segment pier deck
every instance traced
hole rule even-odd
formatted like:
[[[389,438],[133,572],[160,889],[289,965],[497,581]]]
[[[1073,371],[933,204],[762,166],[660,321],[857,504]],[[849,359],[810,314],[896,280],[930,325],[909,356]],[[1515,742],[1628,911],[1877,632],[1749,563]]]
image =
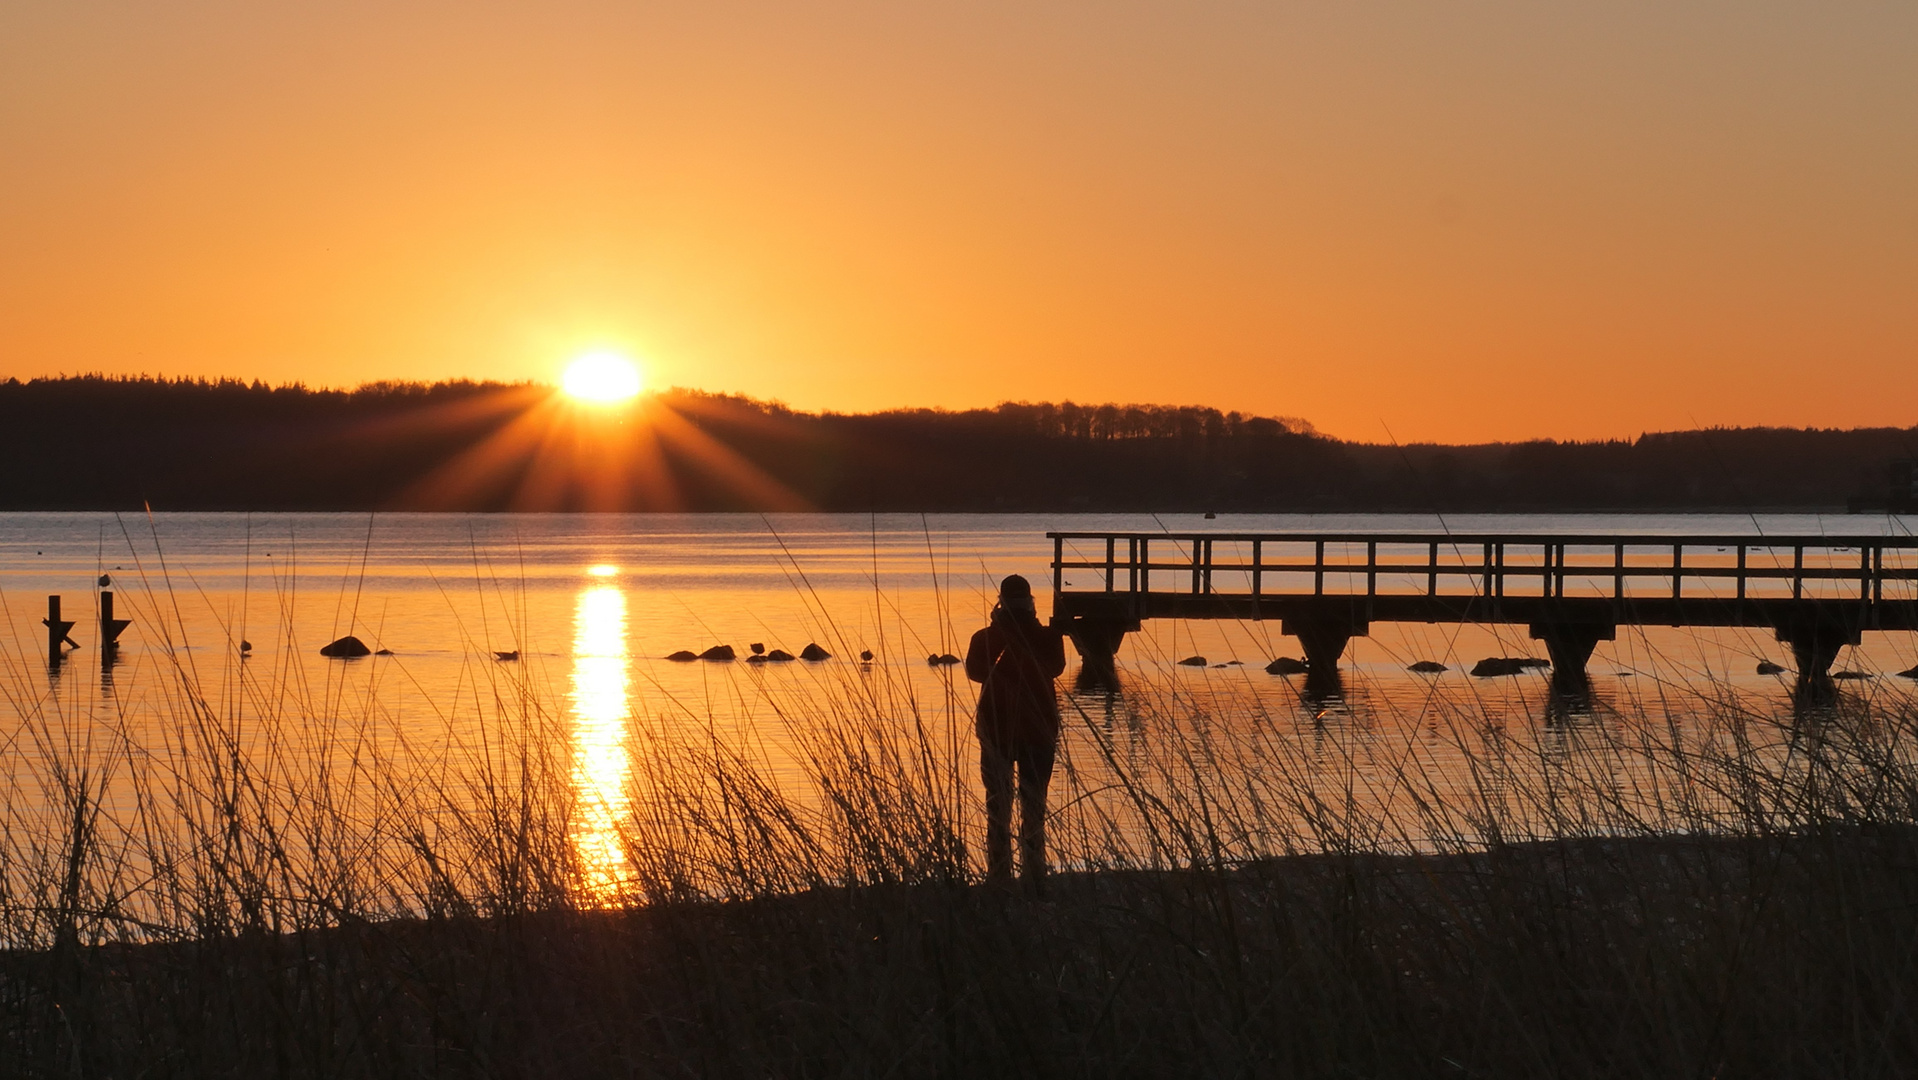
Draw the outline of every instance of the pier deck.
[[[1793,650],[1801,683],[1825,680],[1840,647],[1860,643],[1864,631],[1918,630],[1918,537],[1617,534],[1232,533],[1053,532],[1053,622],[1067,630],[1088,664],[1109,666],[1125,635],[1151,618],[1278,620],[1284,634],[1297,636],[1314,671],[1331,672],[1350,637],[1367,635],[1371,622],[1523,623],[1550,651],[1556,679],[1564,686],[1583,683],[1585,663],[1598,641],[1615,639],[1617,627],[1640,625],[1768,628]]]

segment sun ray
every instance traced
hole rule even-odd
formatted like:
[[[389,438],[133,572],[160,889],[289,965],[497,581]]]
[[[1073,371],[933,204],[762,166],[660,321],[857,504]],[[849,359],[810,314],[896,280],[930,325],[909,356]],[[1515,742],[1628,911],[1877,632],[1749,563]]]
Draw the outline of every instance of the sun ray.
[[[696,398],[684,402],[667,396],[647,397],[616,411],[579,403],[549,389],[541,397],[521,398],[523,410],[452,455],[393,499],[395,505],[428,510],[478,506],[525,511],[568,510],[675,510],[686,506],[685,483],[692,482],[721,497],[779,510],[808,510],[812,504],[679,410],[683,409],[704,420],[732,419],[729,414],[709,409]],[[503,410],[450,412],[440,419],[451,426],[497,415]],[[790,434],[784,426],[751,418],[752,430],[763,435]]]
[[[649,422],[672,449],[682,452],[691,463],[730,488],[748,504],[783,511],[802,511],[815,509],[810,502],[681,415],[662,400],[648,414]]]

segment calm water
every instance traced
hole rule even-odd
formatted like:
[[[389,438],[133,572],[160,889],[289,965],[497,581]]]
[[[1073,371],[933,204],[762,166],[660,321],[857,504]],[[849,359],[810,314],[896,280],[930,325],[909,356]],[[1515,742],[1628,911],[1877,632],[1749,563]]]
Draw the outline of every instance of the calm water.
[[[573,780],[616,816],[626,805],[625,741],[645,724],[707,723],[733,730],[799,699],[832,693],[849,679],[878,680],[926,716],[962,732],[974,698],[962,673],[925,664],[927,654],[957,652],[986,615],[999,577],[1027,574],[1047,605],[1051,530],[1606,531],[1751,534],[1909,532],[1905,522],[1880,516],[1616,515],[1291,515],[1219,517],[1127,515],[532,515],[18,514],[0,515],[0,616],[6,620],[4,690],[15,759],[38,752],[22,730],[57,715],[66,726],[109,718],[127,731],[177,713],[175,665],[210,697],[246,703],[248,680],[297,686],[312,715],[373,715],[397,737],[431,744],[515,694],[554,704],[573,733]],[[1542,675],[1479,681],[1462,674],[1480,656],[1543,654],[1521,627],[1378,625],[1346,651],[1346,702],[1304,701],[1297,680],[1264,674],[1268,659],[1300,652],[1274,623],[1156,622],[1127,640],[1120,657],[1123,692],[1073,695],[1071,711],[1093,723],[1139,731],[1145,711],[1200,703],[1220,721],[1322,725],[1328,715],[1364,727],[1426,728],[1443,743],[1435,714],[1460,709],[1521,729],[1542,718],[1548,697]],[[1753,672],[1758,659],[1789,661],[1788,651],[1760,631],[1624,628],[1591,661],[1596,711],[1637,717],[1676,688],[1718,687],[1782,709],[1785,687]],[[743,658],[753,642],[795,653],[814,641],[835,655],[824,664],[671,663],[667,653],[730,643]],[[116,664],[102,671],[94,621],[98,575],[110,575],[120,615],[133,619]],[[1910,635],[1871,635],[1836,666],[1887,674],[1913,665]],[[62,594],[80,648],[57,673],[48,673],[42,619],[48,593]],[[319,660],[319,646],[349,632],[392,655],[347,662]],[[1412,660],[1438,660],[1454,670],[1434,678],[1405,673]],[[1903,679],[1854,684],[1864,693],[1906,693]],[[610,829],[580,839],[616,861]],[[1173,663],[1191,654],[1241,666],[1190,668]],[[854,657],[864,648],[881,658],[862,668]]]

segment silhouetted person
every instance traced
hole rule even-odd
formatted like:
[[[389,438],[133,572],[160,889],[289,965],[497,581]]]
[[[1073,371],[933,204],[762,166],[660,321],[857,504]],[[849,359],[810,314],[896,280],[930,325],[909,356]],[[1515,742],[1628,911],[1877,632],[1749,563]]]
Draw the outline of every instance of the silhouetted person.
[[[972,635],[965,662],[968,677],[982,685],[976,720],[988,817],[987,840],[988,881],[1004,883],[1011,879],[1012,862],[1010,817],[1015,784],[1020,804],[1021,873],[1029,888],[1039,892],[1046,869],[1044,830],[1047,792],[1060,728],[1060,713],[1053,680],[1065,670],[1064,638],[1061,630],[1040,625],[1030,583],[1020,575],[1004,578],[989,626]]]

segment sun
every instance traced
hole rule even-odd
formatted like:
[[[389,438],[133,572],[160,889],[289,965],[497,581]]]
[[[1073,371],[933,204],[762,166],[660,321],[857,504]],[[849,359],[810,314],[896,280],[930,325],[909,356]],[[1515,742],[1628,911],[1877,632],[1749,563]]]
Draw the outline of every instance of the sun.
[[[578,400],[601,403],[618,403],[636,396],[642,388],[640,372],[634,363],[614,352],[597,351],[585,354],[572,361],[563,374],[561,387],[567,395]]]

